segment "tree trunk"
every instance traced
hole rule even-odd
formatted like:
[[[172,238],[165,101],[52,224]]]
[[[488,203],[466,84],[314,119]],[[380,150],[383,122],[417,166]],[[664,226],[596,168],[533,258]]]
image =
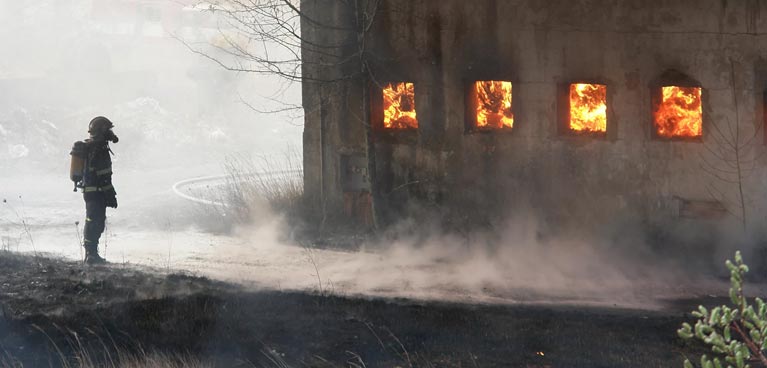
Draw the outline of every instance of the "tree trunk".
[[[366,141],[366,153],[368,164],[368,177],[370,185],[370,210],[371,226],[374,231],[378,229],[379,221],[378,205],[379,203],[379,194],[377,182],[376,165],[376,156],[373,124],[371,122],[371,114],[370,109],[371,103],[370,96],[369,72],[363,63],[362,88],[362,113],[363,123],[365,127]]]

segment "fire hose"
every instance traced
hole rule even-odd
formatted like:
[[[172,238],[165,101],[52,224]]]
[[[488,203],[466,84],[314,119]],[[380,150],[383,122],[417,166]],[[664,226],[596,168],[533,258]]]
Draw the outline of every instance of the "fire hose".
[[[301,170],[287,170],[283,171],[275,171],[247,173],[234,177],[230,175],[219,175],[198,177],[182,180],[173,184],[172,189],[176,195],[184,199],[197,203],[213,206],[226,207],[226,203],[219,201],[202,198],[189,194],[187,189],[186,194],[183,189],[190,186],[199,186],[200,184],[209,183],[205,186],[210,188],[211,184],[218,186],[246,181],[255,178],[258,180],[266,180],[278,177],[282,178],[294,175],[299,178],[301,174]]]

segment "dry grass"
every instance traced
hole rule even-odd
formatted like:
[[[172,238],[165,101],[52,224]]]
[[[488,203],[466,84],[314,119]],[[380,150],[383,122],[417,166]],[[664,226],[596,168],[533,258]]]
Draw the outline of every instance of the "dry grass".
[[[213,366],[187,354],[169,353],[154,351],[146,351],[140,344],[134,341],[132,349],[118,345],[109,333],[106,339],[89,329],[85,329],[96,339],[91,344],[85,343],[79,334],[69,329],[65,331],[57,327],[62,332],[66,332],[68,349],[62,349],[46,331],[35,325],[31,326],[46,336],[58,359],[61,368],[135,368],[143,367],[164,368],[180,368],[184,367],[195,368],[205,368]],[[72,351],[69,355],[64,351]]]
[[[250,225],[261,220],[274,218],[275,213],[290,220],[301,218],[303,212],[303,173],[301,152],[294,150],[290,150],[283,154],[275,156],[253,156],[242,154],[234,154],[226,157],[223,166],[225,174],[216,183],[189,191],[194,197],[204,199],[195,206],[195,220],[204,230],[219,233],[227,233],[240,225]]]
[[[212,367],[212,365],[203,362],[193,357],[155,352],[156,353],[133,354],[127,353],[119,354],[114,360],[108,361],[97,361],[85,356],[80,356],[74,365],[64,366],[68,368],[94,368],[98,367],[115,368],[134,368],[145,367],[168,368],[203,368]]]
[[[224,167],[227,175],[223,198],[225,204],[239,220],[246,222],[251,220],[255,210],[262,208],[266,204],[273,210],[279,212],[289,212],[299,206],[303,193],[303,174],[300,155],[293,150],[281,157],[265,156],[252,157],[241,155],[235,155],[227,157]]]
[[[88,351],[83,349],[76,352],[74,356],[70,358],[66,357],[63,352],[57,350],[58,354],[58,361],[51,363],[51,366],[58,366],[64,368],[142,368],[146,367],[161,368],[204,368],[213,367],[213,365],[204,362],[196,358],[179,354],[172,354],[157,352],[147,352],[141,351],[137,353],[133,353],[121,350],[110,353],[108,349],[98,352]],[[0,354],[0,368],[22,368],[24,367],[19,360],[6,354]]]
[[[293,150],[279,156],[251,156],[239,154],[226,157],[224,165],[225,175],[223,184],[209,187],[203,193],[197,193],[198,197],[206,198],[215,204],[200,204],[199,211],[205,225],[210,230],[218,232],[227,232],[237,225],[248,224],[266,218],[271,218],[275,213],[288,217],[298,217],[302,209],[303,187],[303,174],[301,156],[299,152]]]

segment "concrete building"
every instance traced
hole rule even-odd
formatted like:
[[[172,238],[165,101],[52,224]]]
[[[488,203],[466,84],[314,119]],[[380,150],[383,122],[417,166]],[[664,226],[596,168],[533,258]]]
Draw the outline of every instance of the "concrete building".
[[[682,228],[706,238],[714,229],[746,227],[756,233],[767,218],[767,162],[764,131],[767,82],[767,1],[677,0],[550,0],[385,0],[367,16],[373,23],[365,37],[364,58],[359,59],[355,12],[339,2],[304,0],[304,103],[306,110],[304,143],[305,189],[311,204],[326,216],[347,216],[369,223],[371,191],[379,221],[387,225],[408,217],[433,216],[448,224],[498,224],[515,215],[533,218],[547,231],[611,232],[626,224],[653,232],[677,232]],[[359,73],[361,60],[365,60],[371,73]],[[369,89],[370,103],[364,101],[363,87]],[[374,168],[374,182],[367,181]]]

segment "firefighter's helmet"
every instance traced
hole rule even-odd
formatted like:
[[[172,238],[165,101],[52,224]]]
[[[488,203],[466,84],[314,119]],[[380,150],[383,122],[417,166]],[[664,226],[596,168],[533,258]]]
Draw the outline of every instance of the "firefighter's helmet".
[[[89,124],[88,132],[93,136],[101,136],[105,135],[108,131],[114,127],[114,125],[107,117],[99,116],[91,120]]]

